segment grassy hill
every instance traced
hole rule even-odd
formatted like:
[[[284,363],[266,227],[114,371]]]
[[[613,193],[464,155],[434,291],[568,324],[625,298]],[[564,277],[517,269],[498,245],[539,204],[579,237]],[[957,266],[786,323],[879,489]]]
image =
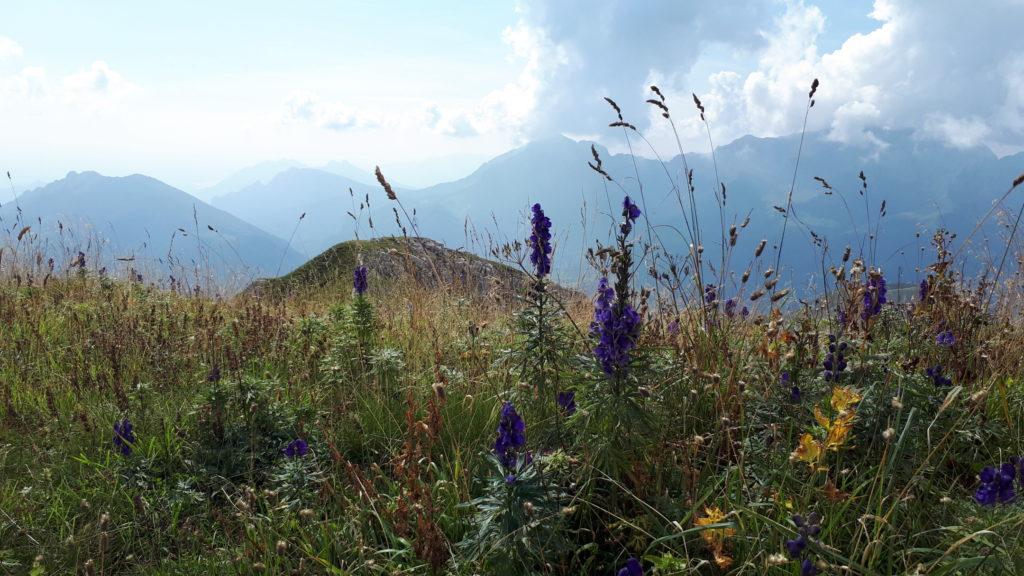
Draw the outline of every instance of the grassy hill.
[[[531,277],[519,269],[466,252],[450,249],[433,240],[424,238],[385,237],[374,239],[342,242],[328,249],[286,275],[276,278],[256,280],[246,291],[275,296],[289,296],[347,293],[352,291],[352,272],[359,263],[366,265],[370,272],[371,286],[384,286],[409,279],[426,288],[436,288],[438,284],[457,292],[503,299],[525,290]]]

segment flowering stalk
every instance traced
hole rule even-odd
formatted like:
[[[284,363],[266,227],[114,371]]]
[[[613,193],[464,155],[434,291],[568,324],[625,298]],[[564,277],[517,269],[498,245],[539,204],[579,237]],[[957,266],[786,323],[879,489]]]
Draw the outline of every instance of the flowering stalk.
[[[600,280],[595,301],[595,313],[590,333],[598,340],[593,353],[607,376],[614,381],[613,390],[617,395],[621,393],[621,382],[626,375],[632,358],[631,353],[636,346],[640,327],[640,317],[629,301],[632,258],[632,244],[628,242],[628,237],[636,220],[640,214],[640,210],[627,195],[623,203],[623,218],[617,238],[618,248],[612,263],[612,271],[615,276],[614,288],[610,286],[606,276]]]

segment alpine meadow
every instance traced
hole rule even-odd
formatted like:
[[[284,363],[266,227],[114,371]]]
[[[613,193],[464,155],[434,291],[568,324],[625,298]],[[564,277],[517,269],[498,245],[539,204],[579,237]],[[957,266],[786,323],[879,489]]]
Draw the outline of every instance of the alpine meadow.
[[[800,0],[517,2],[486,5],[345,2],[287,8],[264,3],[156,6],[48,0],[15,8],[0,26],[0,156],[10,193],[0,209],[0,574],[619,575],[1024,575],[1024,40],[1020,0],[843,2]]]

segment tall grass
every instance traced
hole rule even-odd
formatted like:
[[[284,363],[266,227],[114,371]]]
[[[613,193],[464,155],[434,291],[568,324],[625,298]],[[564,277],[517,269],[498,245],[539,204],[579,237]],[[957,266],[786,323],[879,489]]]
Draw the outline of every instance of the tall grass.
[[[783,238],[790,224],[798,165],[781,213],[779,239],[763,239],[749,256],[733,252],[750,214],[729,214],[726,186],[697,190],[684,158],[682,174],[665,166],[684,217],[677,229],[656,229],[625,201],[614,243],[588,252],[596,273],[609,279],[597,303],[578,291],[559,289],[536,264],[540,217],[523,238],[490,249],[521,272],[481,283],[464,272],[496,268],[451,266],[454,257],[419,238],[404,208],[394,216],[413,236],[356,242],[287,278],[281,290],[251,290],[226,299],[124,279],[77,261],[77,248],[60,248],[69,267],[52,266],[26,230],[5,247],[0,285],[0,566],[12,573],[474,574],[487,573],[609,574],[638,567],[650,574],[1024,574],[1024,505],[1001,491],[988,506],[985,469],[1024,455],[1024,369],[1019,247],[1013,226],[990,278],[975,283],[956,272],[963,243],[941,229],[932,237],[933,258],[919,287],[889,286],[872,249],[886,207],[865,202],[864,242],[837,253],[806,227],[822,261],[821,289],[809,294],[783,283]],[[621,204],[629,191],[594,150],[591,167]],[[358,263],[369,266],[369,292],[353,294],[350,272]],[[609,99],[618,116],[611,127],[652,148]],[[661,235],[679,233],[691,248],[683,255],[668,252]],[[651,102],[676,131],[667,100],[654,86]],[[699,194],[715,194],[717,215],[698,211]],[[703,242],[716,237],[720,246],[711,263]],[[525,439],[509,439],[518,418],[525,424]],[[378,171],[387,198],[399,201]],[[495,453],[498,426],[505,438]]]

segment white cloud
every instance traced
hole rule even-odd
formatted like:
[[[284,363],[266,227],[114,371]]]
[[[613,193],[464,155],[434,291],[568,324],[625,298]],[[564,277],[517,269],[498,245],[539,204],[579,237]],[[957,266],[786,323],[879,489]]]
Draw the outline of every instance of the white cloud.
[[[4,36],[0,36],[0,61],[19,57],[24,53],[22,48],[16,41]]]
[[[353,108],[338,102],[324,102],[314,95],[303,91],[295,91],[289,95],[285,102],[284,121],[288,123],[310,124],[328,130],[342,132],[350,129],[379,127],[388,124],[380,114]]]
[[[984,120],[974,115],[967,117],[959,118],[943,113],[927,116],[924,126],[924,133],[944,141],[951,146],[958,148],[969,148],[982,144],[993,132]]]
[[[913,128],[922,136],[937,138],[951,146],[960,147],[986,144],[995,148],[1024,148],[1024,36],[1014,31],[1016,22],[1024,21],[1024,3],[1007,0],[991,0],[982,6],[951,1],[921,3],[910,0],[876,0],[871,16],[879,23],[873,31],[850,36],[838,49],[818,56],[817,39],[828,24],[816,6],[790,1],[783,16],[779,18],[755,69],[746,73],[740,102],[734,88],[726,90],[712,77],[712,102],[717,95],[730,110],[723,111],[724,121],[715,125],[731,139],[746,133],[770,137],[800,130],[810,79],[819,78],[821,83],[809,121],[809,129],[826,129],[831,139],[876,148],[885,145],[876,133],[878,128]]]
[[[111,69],[106,62],[98,60],[88,67],[65,77],[63,83],[64,93],[68,99],[96,104],[112,101],[122,98],[138,90],[138,86],[127,80],[119,73]]]
[[[610,95],[623,107],[626,117],[656,141],[670,134],[655,110],[643,108],[648,84],[655,82],[664,90],[686,148],[706,148],[704,128],[692,110],[690,72],[711,47],[724,46],[727,53],[748,55],[709,75],[701,95],[717,144],[745,135],[776,136],[800,131],[811,80],[818,77],[821,83],[807,128],[825,131],[831,139],[879,150],[885,146],[880,128],[913,128],[920,136],[938,138],[950,146],[987,145],[1000,150],[1024,149],[1024,35],[1017,29],[1024,18],[1024,3],[1019,0],[988,0],[970,3],[948,0],[924,3],[913,0],[876,0],[866,11],[876,24],[872,29],[849,36],[836,49],[823,53],[819,47],[830,32],[829,15],[811,2],[788,0],[774,5],[762,2],[634,2],[620,0],[597,4],[575,1],[525,0],[520,4],[520,23],[506,32],[506,40],[524,62],[522,78],[493,96],[516,94],[515,114],[496,115],[531,135],[547,132],[589,133],[606,125],[611,115],[601,98]],[[478,130],[485,123],[471,115]]]
[[[12,97],[27,100],[40,100],[46,97],[50,91],[45,70],[40,67],[26,67],[16,74],[5,78],[0,78],[0,93]]]

